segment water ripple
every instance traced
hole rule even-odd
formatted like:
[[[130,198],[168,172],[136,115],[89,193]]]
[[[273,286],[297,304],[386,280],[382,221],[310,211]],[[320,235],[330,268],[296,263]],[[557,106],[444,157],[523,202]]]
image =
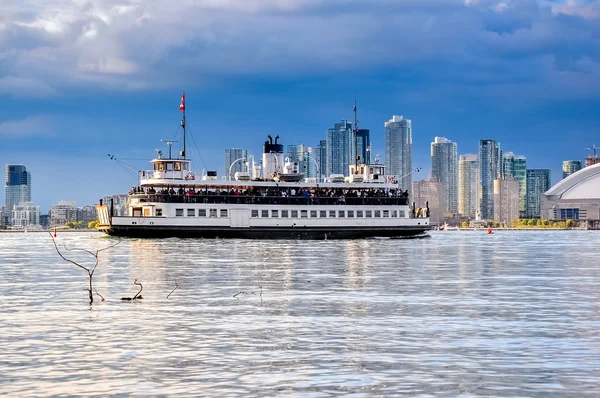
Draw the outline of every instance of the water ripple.
[[[87,273],[59,260],[47,234],[0,233],[0,394],[17,397],[60,395],[71,396],[146,395],[291,396],[317,397],[341,394],[360,396],[597,396],[600,374],[600,264],[597,260],[598,233],[583,231],[555,232],[499,232],[491,237],[479,232],[433,233],[430,239],[417,240],[295,241],[191,240],[128,240],[102,254],[94,285],[107,301],[87,305]],[[65,233],[58,237],[70,246],[94,250],[111,244],[115,240],[91,233]],[[137,291],[134,278],[144,283],[143,301],[122,303],[120,297],[132,297]],[[91,262],[85,253],[69,252],[74,259]],[[179,287],[166,299],[177,283]]]

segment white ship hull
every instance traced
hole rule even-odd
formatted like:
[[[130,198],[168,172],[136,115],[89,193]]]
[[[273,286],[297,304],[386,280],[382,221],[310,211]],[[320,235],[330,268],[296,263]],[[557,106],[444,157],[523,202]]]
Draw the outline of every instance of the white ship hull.
[[[100,229],[110,235],[144,238],[177,237],[204,238],[307,239],[339,239],[377,237],[396,237],[419,236],[430,230],[429,220],[425,218],[410,218],[408,206],[319,206],[224,204],[183,204],[145,203],[140,214],[118,217],[110,217],[108,206],[99,207]],[[155,206],[160,206],[162,215],[158,217],[143,216],[144,212],[151,215]]]

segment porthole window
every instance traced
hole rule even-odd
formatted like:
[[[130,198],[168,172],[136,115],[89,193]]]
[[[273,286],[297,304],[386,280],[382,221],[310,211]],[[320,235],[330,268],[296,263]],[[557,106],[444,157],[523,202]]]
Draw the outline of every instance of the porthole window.
[[[327,212],[325,210],[321,210],[320,213],[320,218],[326,218],[327,216]]]
[[[184,210],[182,209],[176,209],[176,217],[183,217],[184,213]]]
[[[363,218],[364,214],[365,213],[361,210],[357,211],[357,217],[359,218]]]
[[[289,213],[288,210],[282,210],[281,213],[282,218],[287,218],[289,217]]]
[[[258,214],[258,210],[252,210],[251,213],[251,217],[253,218],[257,218],[259,213]]]
[[[195,209],[187,209],[187,216],[190,217],[195,217]]]
[[[269,216],[269,211],[267,210],[262,210],[261,213],[261,217],[264,218],[268,218]]]
[[[206,209],[199,209],[198,212],[198,216],[201,217],[206,217],[207,211],[206,213]]]
[[[311,210],[310,215],[311,218],[317,218],[317,211],[315,210]]]
[[[220,217],[227,217],[228,215],[228,210],[226,209],[221,209],[220,212]]]

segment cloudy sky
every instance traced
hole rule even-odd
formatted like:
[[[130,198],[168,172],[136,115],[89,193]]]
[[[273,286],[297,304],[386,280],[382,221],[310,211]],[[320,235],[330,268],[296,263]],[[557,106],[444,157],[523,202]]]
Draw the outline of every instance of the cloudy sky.
[[[437,134],[458,142],[459,153],[476,153],[479,138],[498,139],[503,149],[527,156],[530,168],[551,168],[554,182],[560,179],[560,161],[585,157],[585,148],[600,143],[600,0],[211,0],[0,0],[0,163],[25,164],[32,173],[34,201],[45,210],[59,199],[76,201],[78,205],[93,204],[103,195],[127,191],[136,181],[122,164],[145,170],[161,139],[172,139],[178,127],[180,91],[187,91],[188,124],[200,154],[193,143],[190,152],[198,172],[205,168],[224,171],[224,148],[245,147],[258,156],[267,133],[281,135],[284,144],[303,143],[314,147],[336,121],[352,117],[353,95],[357,93],[361,127],[371,129],[374,153],[384,153],[383,123],[397,113],[413,120],[414,165],[425,169],[419,177],[426,178],[430,165],[429,144]],[[110,161],[109,152],[122,161]]]

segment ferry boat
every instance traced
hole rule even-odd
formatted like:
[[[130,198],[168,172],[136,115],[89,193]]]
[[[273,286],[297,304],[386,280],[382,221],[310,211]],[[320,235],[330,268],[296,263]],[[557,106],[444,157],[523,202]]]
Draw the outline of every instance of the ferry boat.
[[[385,175],[385,166],[380,164],[350,164],[350,177],[335,175],[330,179],[304,179],[295,167],[284,161],[283,146],[271,137],[263,144],[262,167],[253,165],[251,173],[236,173],[236,179],[218,179],[216,172],[208,172],[204,175],[196,175],[185,152],[185,101],[183,96],[180,108],[184,113],[181,124],[183,128],[183,149],[176,158],[171,156],[171,142],[168,157],[163,157],[161,151],[152,162],[152,170],[139,172],[139,186],[133,188],[129,193],[124,217],[115,215],[113,203],[101,203],[97,208],[100,230],[110,235],[143,238],[183,237],[187,238],[336,239],[379,237],[420,237],[430,230],[429,208],[410,207],[408,193],[400,190],[398,176]]]

